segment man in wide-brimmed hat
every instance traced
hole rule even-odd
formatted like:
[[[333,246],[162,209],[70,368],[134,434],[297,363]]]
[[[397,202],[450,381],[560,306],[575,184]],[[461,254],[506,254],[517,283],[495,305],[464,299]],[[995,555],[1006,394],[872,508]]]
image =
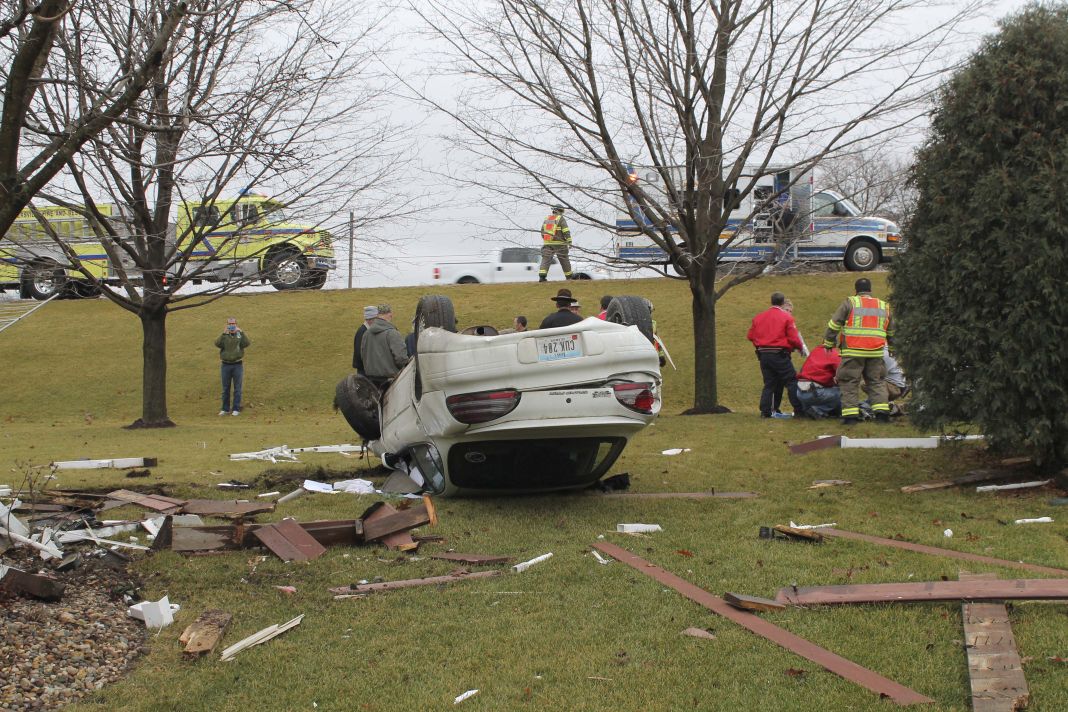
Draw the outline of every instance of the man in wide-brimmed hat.
[[[541,323],[539,328],[550,328],[573,325],[584,319],[577,311],[581,308],[577,299],[573,297],[571,291],[567,289],[560,289],[555,296],[550,299],[557,304],[557,311],[548,315]]]

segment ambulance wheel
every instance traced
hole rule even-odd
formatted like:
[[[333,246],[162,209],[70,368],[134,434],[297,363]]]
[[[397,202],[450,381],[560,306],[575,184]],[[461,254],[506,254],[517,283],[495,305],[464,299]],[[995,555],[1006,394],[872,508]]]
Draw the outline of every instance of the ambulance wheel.
[[[853,271],[869,271],[874,269],[878,266],[880,259],[879,247],[873,242],[869,240],[861,239],[853,242],[847,250],[845,257],[845,264],[848,270]]]
[[[266,268],[267,277],[275,289],[280,290],[297,289],[303,285],[309,274],[307,263],[301,254],[294,250],[281,250],[271,254],[267,257]]]
[[[637,326],[639,330],[649,341],[653,343],[653,331],[651,310],[648,303],[644,298],[635,296],[619,296],[613,298],[609,304],[606,315],[607,321],[619,324]]]
[[[321,289],[326,283],[328,276],[328,272],[325,270],[311,270],[303,285],[303,288],[308,289]]]
[[[24,271],[23,278],[23,291],[27,296],[39,301],[44,301],[54,296],[58,293],[62,293],[66,285],[66,274],[54,263],[48,262],[35,265]]]
[[[98,297],[103,293],[101,287],[85,281],[75,280],[70,283],[70,288],[74,297],[82,299],[94,299]]]

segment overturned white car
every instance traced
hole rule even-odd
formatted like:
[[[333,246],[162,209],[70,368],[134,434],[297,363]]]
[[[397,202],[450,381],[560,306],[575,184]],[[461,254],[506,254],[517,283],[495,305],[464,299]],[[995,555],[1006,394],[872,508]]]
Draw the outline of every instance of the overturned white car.
[[[434,296],[421,299],[416,317],[417,355],[409,361],[381,397],[368,380],[353,374],[338,384],[335,405],[388,466],[406,471],[426,491],[444,495],[542,491],[587,487],[601,478],[618,458],[630,437],[652,422],[659,412],[661,380],[648,303],[637,297],[617,297],[609,308],[608,321],[590,317],[571,326],[498,335],[492,326],[473,327],[460,334],[452,332],[455,322],[451,303],[444,297]]]

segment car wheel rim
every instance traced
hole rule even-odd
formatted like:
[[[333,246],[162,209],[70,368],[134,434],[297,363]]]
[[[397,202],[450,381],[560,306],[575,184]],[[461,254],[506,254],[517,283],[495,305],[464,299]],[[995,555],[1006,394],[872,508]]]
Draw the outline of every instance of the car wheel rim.
[[[854,252],[854,262],[861,267],[869,267],[874,261],[874,252],[871,248],[865,247],[861,247]]]
[[[286,284],[293,284],[299,281],[302,275],[302,269],[295,259],[291,258],[287,258],[278,264],[276,270],[276,274],[279,280]]]
[[[33,285],[37,292],[47,294],[53,292],[56,287],[56,281],[54,277],[51,273],[39,272],[34,276]]]

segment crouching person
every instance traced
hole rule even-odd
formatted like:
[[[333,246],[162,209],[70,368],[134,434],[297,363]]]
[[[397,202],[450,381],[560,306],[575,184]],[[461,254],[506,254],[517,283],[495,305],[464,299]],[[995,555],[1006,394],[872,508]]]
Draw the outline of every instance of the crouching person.
[[[838,349],[817,348],[809,354],[798,375],[797,392],[798,399],[804,407],[804,415],[816,419],[841,415],[841,395],[836,378],[836,373],[841,363],[841,357]]]

